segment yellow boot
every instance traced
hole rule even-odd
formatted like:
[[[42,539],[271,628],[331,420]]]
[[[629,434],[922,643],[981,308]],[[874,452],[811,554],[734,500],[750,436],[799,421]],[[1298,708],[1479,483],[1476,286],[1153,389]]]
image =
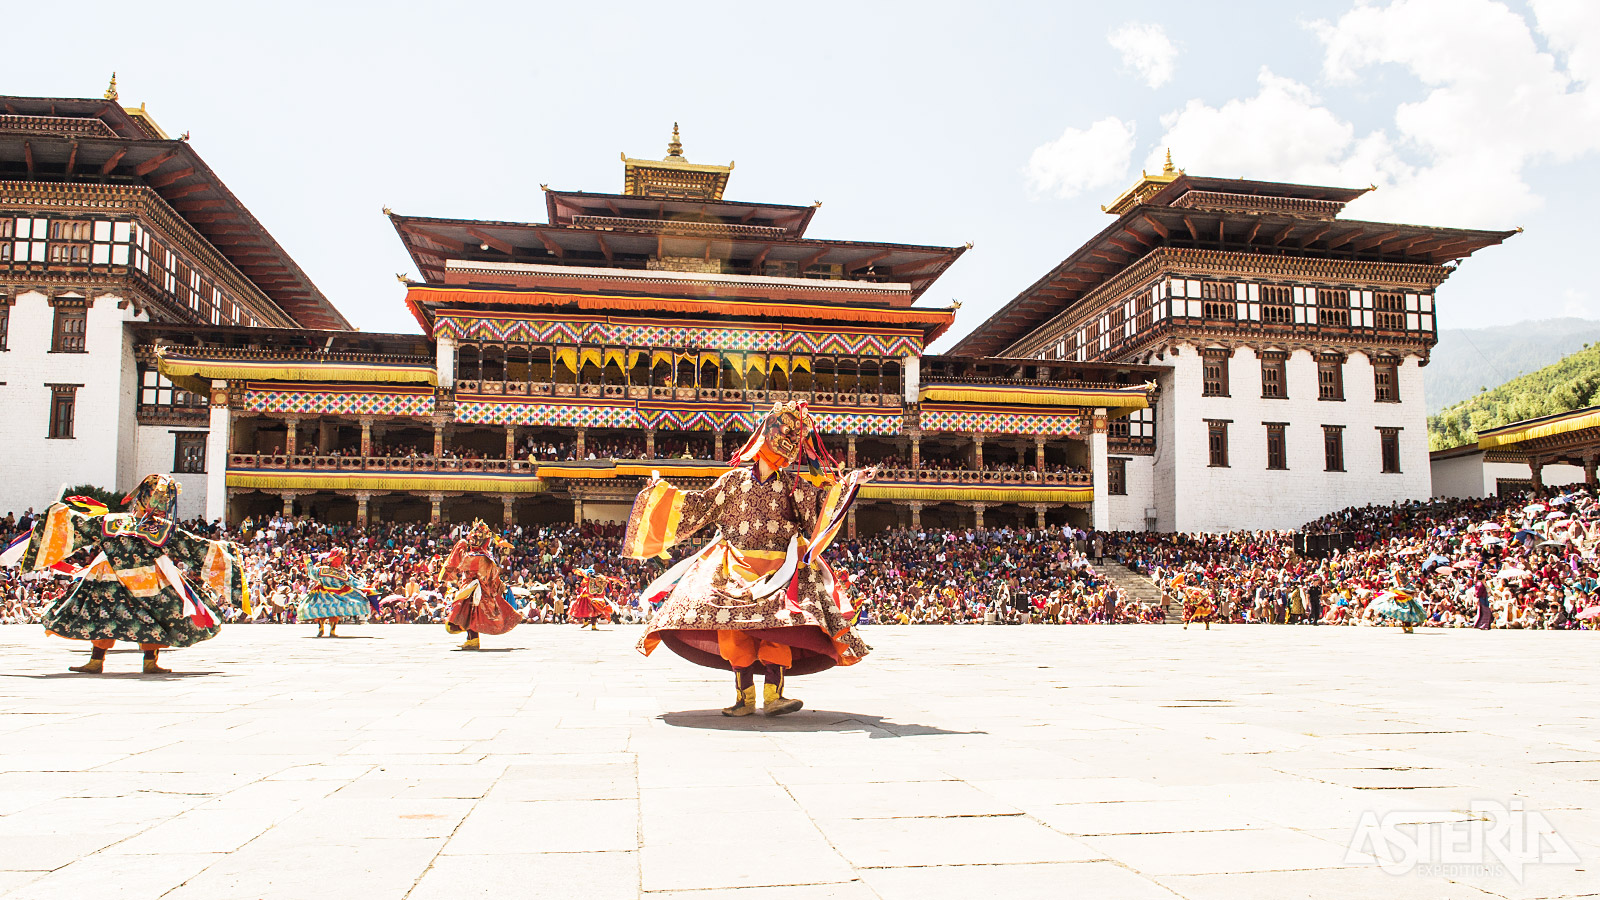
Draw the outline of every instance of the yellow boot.
[[[769,682],[764,684],[764,695],[763,714],[769,717],[783,715],[797,711],[803,708],[803,702],[797,699],[785,698],[782,694],[783,679],[780,675],[780,681],[776,684]]]
[[[744,688],[736,688],[736,703],[732,706],[720,710],[724,716],[735,717],[742,717],[751,715],[756,712],[756,688],[754,684]]]
[[[91,658],[86,664],[79,666],[75,666],[69,667],[69,671],[84,674],[103,674],[103,658]]]
[[[475,636],[470,638],[462,644],[460,649],[465,650],[480,650],[480,639]]]
[[[159,666],[156,652],[146,652],[143,662],[143,674],[170,674],[172,670]]]

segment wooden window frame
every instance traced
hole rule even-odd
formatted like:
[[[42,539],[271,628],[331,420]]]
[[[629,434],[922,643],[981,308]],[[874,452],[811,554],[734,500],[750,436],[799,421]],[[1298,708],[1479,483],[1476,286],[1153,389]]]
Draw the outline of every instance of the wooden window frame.
[[[82,384],[45,384],[51,393],[47,439],[59,440],[75,438],[76,393]]]
[[[1206,419],[1208,430],[1208,467],[1215,468],[1229,468],[1228,426],[1232,420],[1222,420]]]
[[[1398,361],[1389,359],[1380,359],[1373,362],[1374,380],[1374,401],[1381,403],[1400,403],[1398,376],[1399,365]]]
[[[1263,423],[1266,429],[1267,443],[1267,470],[1288,471],[1287,457],[1286,430],[1288,423],[1278,423],[1269,422]]]
[[[1287,386],[1287,354],[1280,351],[1265,351],[1260,354],[1262,390],[1261,397],[1265,399],[1288,399]],[[1274,383],[1276,390],[1268,390]],[[1269,378],[1269,374],[1276,377]]]
[[[1343,449],[1343,438],[1344,426],[1332,425],[1323,425],[1324,441],[1324,452],[1325,472],[1342,472],[1346,471]]]
[[[50,353],[87,353],[86,340],[88,305],[85,300],[73,299],[59,299],[51,301],[53,313],[51,344]],[[76,322],[80,327],[74,330],[71,326]]]
[[[1201,351],[1202,373],[1202,397],[1230,397],[1229,374],[1231,351],[1227,350],[1206,349]],[[1214,366],[1216,377],[1211,377]]]
[[[1318,368],[1318,401],[1340,402],[1345,400],[1343,372],[1345,363],[1344,356],[1326,354],[1317,356]]]
[[[1384,474],[1402,474],[1402,469],[1399,437],[1402,429],[1398,427],[1385,427],[1379,426],[1377,430],[1380,437],[1380,471]]]
[[[1127,458],[1121,457],[1108,457],[1107,494],[1111,496],[1127,496],[1126,470]]]
[[[206,463],[208,432],[174,431],[174,456],[172,472],[176,474],[206,474]],[[184,467],[185,459],[184,448],[198,443],[199,447],[197,467],[189,468]]]

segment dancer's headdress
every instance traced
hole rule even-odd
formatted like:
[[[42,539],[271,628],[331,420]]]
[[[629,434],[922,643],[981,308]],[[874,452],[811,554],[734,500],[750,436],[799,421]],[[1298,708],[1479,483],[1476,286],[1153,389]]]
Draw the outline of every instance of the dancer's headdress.
[[[475,519],[473,525],[464,538],[469,548],[476,549],[485,549],[492,545],[502,548],[507,548],[511,546],[508,542],[498,537],[490,527],[482,519]]]
[[[147,516],[168,519],[173,518],[176,502],[181,489],[180,484],[169,476],[160,474],[151,474],[142,480],[123,500],[123,504],[129,504],[129,511],[136,517]]]
[[[760,458],[765,458],[770,466],[776,469],[798,462],[816,474],[824,467],[833,468],[839,464],[821,441],[817,432],[816,423],[805,401],[778,402],[758,425],[749,441],[735,453],[730,462],[735,465],[749,464]]]
[[[328,552],[324,558],[325,565],[337,568],[343,568],[346,563],[344,553],[341,548],[334,548]]]

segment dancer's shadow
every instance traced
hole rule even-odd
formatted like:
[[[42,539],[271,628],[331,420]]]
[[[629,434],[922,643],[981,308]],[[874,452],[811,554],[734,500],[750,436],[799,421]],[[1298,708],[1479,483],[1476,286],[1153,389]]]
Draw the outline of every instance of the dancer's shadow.
[[[687,711],[662,714],[658,719],[670,726],[725,731],[778,732],[866,732],[870,739],[878,739],[941,735],[988,734],[983,731],[960,731],[944,729],[929,725],[893,722],[880,716],[821,710],[806,709],[785,716],[768,718],[759,714],[745,717],[724,717],[719,710]]]
[[[353,639],[360,640],[379,639],[375,635],[334,635],[328,636],[304,635],[301,639],[334,640],[349,640]]]
[[[483,654],[500,653],[519,652],[525,648],[508,647],[480,648],[476,650],[465,650],[458,647],[452,652],[457,652],[473,654]]]

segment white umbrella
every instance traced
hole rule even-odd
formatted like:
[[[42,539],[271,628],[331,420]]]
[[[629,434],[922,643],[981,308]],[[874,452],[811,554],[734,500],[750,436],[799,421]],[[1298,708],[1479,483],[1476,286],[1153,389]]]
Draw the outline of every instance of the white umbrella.
[[[1567,513],[1560,511],[1552,511],[1545,516],[1545,520],[1550,520],[1566,518],[1569,517]]]
[[[1491,545],[1500,544],[1505,542],[1503,538],[1498,537],[1490,535],[1492,536],[1487,536],[1481,539],[1481,542],[1485,545]]]
[[[1532,573],[1526,570],[1518,569],[1511,567],[1507,567],[1496,574],[1496,578],[1502,580],[1519,579],[1532,577]]]

